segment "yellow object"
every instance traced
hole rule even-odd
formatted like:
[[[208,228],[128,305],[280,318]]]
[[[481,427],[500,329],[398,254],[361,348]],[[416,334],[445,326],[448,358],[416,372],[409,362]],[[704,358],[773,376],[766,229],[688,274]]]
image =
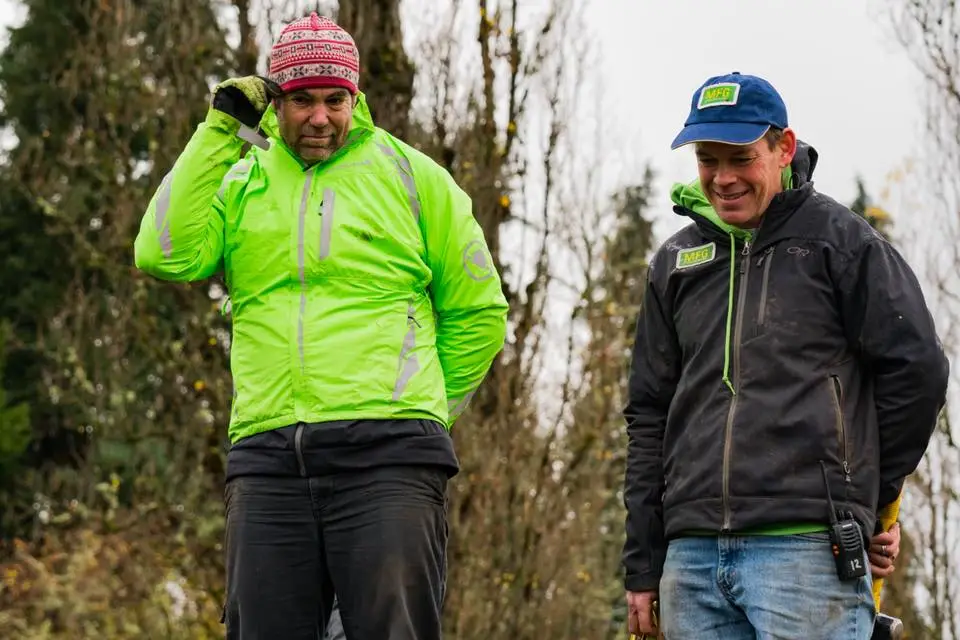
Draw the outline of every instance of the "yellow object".
[[[889,530],[898,519],[902,497],[902,489],[900,494],[895,501],[883,508],[878,515],[882,530],[885,531]],[[873,594],[876,610],[880,611],[881,594],[884,580],[882,578],[873,581]]]
[[[659,629],[659,600],[653,600],[651,615],[654,628]],[[660,637],[658,633],[653,635],[641,634],[638,636],[634,633],[629,634],[629,640],[656,640]]]

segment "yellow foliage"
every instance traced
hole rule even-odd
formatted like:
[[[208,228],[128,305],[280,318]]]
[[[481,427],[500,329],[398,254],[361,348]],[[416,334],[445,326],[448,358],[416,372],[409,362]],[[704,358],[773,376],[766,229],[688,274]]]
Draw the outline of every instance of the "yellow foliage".
[[[215,592],[220,570],[216,563],[196,557],[175,542],[176,537],[162,518],[147,519],[125,514],[132,523],[123,533],[108,533],[91,526],[58,532],[43,543],[31,545],[16,540],[8,551],[7,562],[0,564],[0,622],[5,640],[39,640],[95,638],[105,640],[136,637],[198,639],[222,637],[223,629],[219,621],[220,606],[210,595]],[[190,579],[208,582],[191,584],[179,577],[191,564]],[[196,568],[197,564],[208,567],[200,572]]]

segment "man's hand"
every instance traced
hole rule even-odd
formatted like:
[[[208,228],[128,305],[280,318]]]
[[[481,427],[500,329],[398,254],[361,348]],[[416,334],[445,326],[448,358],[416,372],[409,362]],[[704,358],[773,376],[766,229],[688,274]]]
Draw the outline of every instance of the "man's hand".
[[[283,94],[280,87],[271,81],[259,76],[247,76],[239,78],[231,78],[220,83],[215,87],[211,104],[213,108],[231,116],[251,129],[256,129],[271,100]]]
[[[890,577],[895,569],[895,562],[900,550],[900,528],[899,523],[895,523],[889,530],[876,535],[871,538],[868,555],[871,566],[871,572],[874,579]]]
[[[628,608],[628,628],[630,633],[639,636],[643,634],[654,636],[658,633],[657,623],[654,619],[653,610],[657,595],[657,591],[635,592],[626,591],[626,597]]]

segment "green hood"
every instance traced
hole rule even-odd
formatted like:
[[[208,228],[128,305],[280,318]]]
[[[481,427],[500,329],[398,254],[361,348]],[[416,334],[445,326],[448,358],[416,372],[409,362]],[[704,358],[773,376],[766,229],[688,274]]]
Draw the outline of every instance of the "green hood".
[[[732,393],[737,394],[729,377],[731,345],[731,333],[734,303],[734,292],[736,268],[736,239],[746,242],[752,240],[754,232],[729,225],[721,219],[712,206],[703,191],[698,178],[689,183],[675,183],[671,190],[671,198],[674,203],[706,219],[730,237],[730,255],[728,301],[725,337],[725,350],[723,380]],[[793,171],[791,166],[787,166],[782,172],[781,183],[784,190],[791,188]]]
[[[677,205],[683,207],[708,220],[725,233],[744,240],[751,238],[753,234],[747,230],[737,228],[724,222],[718,215],[703,192],[699,179],[696,179],[689,183],[675,183],[671,190],[671,199]],[[789,165],[783,170],[781,183],[784,190],[789,189],[792,181],[793,173],[792,169]]]

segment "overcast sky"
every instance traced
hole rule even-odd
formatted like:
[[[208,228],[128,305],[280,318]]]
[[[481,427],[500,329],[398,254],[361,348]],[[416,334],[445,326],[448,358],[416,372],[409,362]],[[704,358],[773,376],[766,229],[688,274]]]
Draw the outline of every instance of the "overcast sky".
[[[715,0],[592,0],[595,10],[588,17],[604,52],[602,73],[609,78],[610,114],[628,134],[624,136],[660,173],[660,200],[664,205],[659,235],[688,221],[671,213],[667,190],[671,182],[695,178],[696,167],[691,149],[670,151],[669,145],[687,117],[692,92],[708,77],[736,71],[765,77],[778,89],[786,103],[791,126],[821,153],[814,181],[818,189],[846,203],[854,197],[856,175],[863,175],[869,190],[879,193],[888,173],[917,151],[921,121],[920,76],[888,29],[885,0],[730,0],[722,3]]]
[[[690,221],[672,213],[668,189],[673,182],[690,180],[697,174],[691,148],[670,151],[669,145],[686,118],[692,93],[708,77],[734,71],[766,77],[781,93],[787,105],[790,122],[800,138],[815,146],[821,155],[814,182],[819,190],[847,203],[855,196],[855,178],[862,175],[872,195],[879,197],[890,173],[922,150],[922,114],[921,77],[890,31],[887,10],[891,0],[668,0],[574,0],[586,2],[584,36],[597,48],[600,62],[594,71],[603,82],[602,100],[596,110],[611,141],[604,149],[601,171],[607,183],[632,181],[631,168],[648,161],[658,174],[654,220],[659,241]],[[888,204],[895,217],[895,233],[911,233],[923,226],[909,183],[895,190]],[[10,0],[0,0],[0,47],[5,41],[5,27],[22,19],[23,11]],[[524,0],[542,4],[546,0]]]
[[[599,62],[593,70],[604,85],[596,106],[581,117],[600,117],[606,141],[599,170],[607,183],[639,181],[630,172],[641,162],[649,162],[658,174],[654,226],[659,241],[690,221],[673,214],[668,189],[674,181],[690,181],[697,173],[691,148],[670,151],[669,145],[687,117],[692,93],[708,77],[734,71],[766,77],[784,96],[791,125],[802,139],[816,147],[821,155],[815,178],[816,188],[846,203],[853,200],[857,175],[863,176],[871,193],[878,196],[887,182],[887,175],[920,150],[922,117],[921,77],[889,30],[886,11],[890,0],[649,0],[573,0],[586,3],[584,29],[574,37],[587,38],[598,50]],[[921,209],[914,202],[911,206],[891,206],[898,233],[919,226]],[[23,11],[10,0],[0,0],[0,46],[5,27],[22,19]],[[417,19],[410,6],[436,0],[409,0],[407,17]],[[542,6],[548,0],[524,0],[523,7]]]
[[[619,131],[619,148],[611,149],[607,159],[613,166],[619,158],[649,161],[660,174],[658,186],[663,209],[657,229],[661,236],[685,222],[670,212],[667,190],[672,181],[692,179],[696,168],[690,149],[670,151],[669,144],[686,117],[692,92],[708,77],[736,70],[765,77],[783,94],[791,123],[798,135],[821,151],[816,178],[817,188],[845,202],[853,197],[855,176],[862,175],[873,192],[879,192],[888,173],[917,151],[921,121],[920,78],[886,25],[886,0],[729,0],[590,0],[585,37],[595,38],[602,60],[596,72],[603,75],[606,95],[600,115]],[[0,0],[0,31],[19,16],[10,0]]]

